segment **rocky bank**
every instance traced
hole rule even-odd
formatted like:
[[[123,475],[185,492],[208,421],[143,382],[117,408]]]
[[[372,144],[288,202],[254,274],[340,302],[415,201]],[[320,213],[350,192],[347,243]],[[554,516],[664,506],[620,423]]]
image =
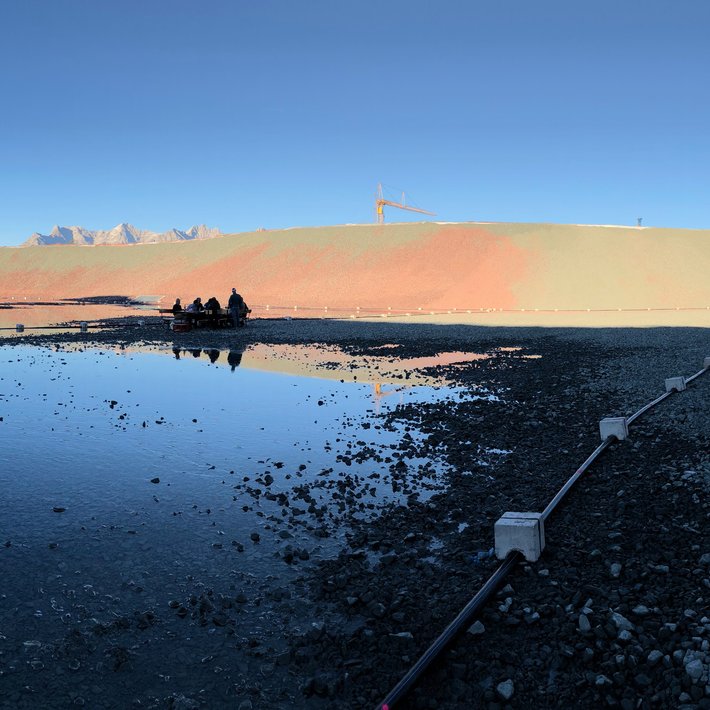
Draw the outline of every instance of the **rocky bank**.
[[[497,403],[464,398],[459,402],[396,408],[382,424],[406,424],[424,436],[404,436],[390,455],[392,483],[406,492],[411,478],[422,473],[408,467],[404,458],[440,456],[452,465],[446,488],[425,502],[410,494],[405,505],[392,505],[374,519],[361,520],[363,481],[344,481],[340,525],[347,534],[347,544],[337,557],[306,568],[297,585],[276,600],[283,612],[297,616],[306,603],[319,621],[289,633],[285,650],[267,662],[287,667],[293,686],[292,707],[374,708],[473,595],[498,564],[491,556],[494,521],[506,510],[540,510],[598,443],[598,421],[605,416],[627,416],[662,392],[665,377],[697,373],[710,349],[707,329],[515,329],[330,321],[255,321],[242,330],[171,334],[157,318],[140,327],[130,318],[103,331],[56,336],[23,335],[3,343],[67,341],[122,345],[138,342],[182,348],[240,348],[252,343],[326,342],[363,356],[392,344],[391,357],[416,357],[457,350],[490,354],[488,358],[448,367],[448,375],[471,392],[482,386],[503,394]],[[400,706],[426,708],[710,708],[710,446],[708,442],[710,374],[706,374],[633,425],[630,440],[613,445],[587,473],[547,524],[547,548],[537,564],[520,564],[476,623],[459,637]],[[219,707],[197,689],[186,697],[156,699],[154,707]],[[282,707],[264,695],[257,677],[238,708]],[[197,596],[193,605],[177,600],[171,613],[198,614],[204,605]],[[228,619],[238,599],[221,607],[221,620]],[[511,452],[502,458],[485,458],[490,448]],[[380,455],[364,448],[351,451],[354,458]],[[304,487],[301,497],[307,506],[315,491]]]

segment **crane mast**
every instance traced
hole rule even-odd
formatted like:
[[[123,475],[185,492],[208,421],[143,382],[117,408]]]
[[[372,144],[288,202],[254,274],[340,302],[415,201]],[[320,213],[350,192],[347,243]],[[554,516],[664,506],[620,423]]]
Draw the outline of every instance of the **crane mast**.
[[[398,203],[384,198],[381,182],[378,184],[375,203],[376,210],[377,224],[384,224],[384,207],[385,205],[409,211],[435,216],[435,213],[418,208],[409,206],[406,205],[405,195],[403,191],[402,196],[402,202]]]

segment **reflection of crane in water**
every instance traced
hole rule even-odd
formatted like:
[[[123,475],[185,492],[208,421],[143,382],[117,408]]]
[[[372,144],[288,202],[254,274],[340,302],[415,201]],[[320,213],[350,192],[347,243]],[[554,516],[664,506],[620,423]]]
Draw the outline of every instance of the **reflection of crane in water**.
[[[400,393],[400,398],[399,403],[403,404],[403,398],[401,393],[407,388],[405,387],[399,387],[389,390],[382,390],[382,383],[378,382],[376,383],[372,383],[373,391],[373,396],[375,404],[375,413],[380,414],[380,403],[383,398],[392,395],[396,393]]]
[[[384,222],[384,206],[387,205],[401,209],[425,214],[435,216],[435,213],[418,208],[406,205],[405,195],[402,191],[401,203],[385,199],[383,193],[382,184],[378,182],[375,205],[376,209],[377,223],[382,225]]]

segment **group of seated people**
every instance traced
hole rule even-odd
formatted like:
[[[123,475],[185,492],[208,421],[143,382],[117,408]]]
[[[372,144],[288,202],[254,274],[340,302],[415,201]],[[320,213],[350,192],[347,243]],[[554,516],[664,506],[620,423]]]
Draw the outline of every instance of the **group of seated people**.
[[[177,298],[172,308],[172,312],[174,316],[178,316],[183,313],[189,313],[198,318],[203,315],[206,319],[210,316],[219,316],[221,309],[220,301],[214,295],[203,305],[202,300],[199,296],[183,310],[180,298]],[[228,312],[234,326],[237,327],[243,326],[249,313],[251,312],[243,298],[233,287],[229,297],[227,307]]]

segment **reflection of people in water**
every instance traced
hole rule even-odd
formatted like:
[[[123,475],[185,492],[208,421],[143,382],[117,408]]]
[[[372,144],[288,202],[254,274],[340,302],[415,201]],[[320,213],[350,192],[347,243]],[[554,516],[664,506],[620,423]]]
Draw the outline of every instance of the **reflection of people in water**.
[[[190,351],[194,358],[198,358],[201,356],[202,350],[200,349],[192,349],[194,350],[190,350]]]
[[[233,371],[240,365],[242,358],[242,352],[234,351],[229,351],[227,358],[228,363],[231,367],[231,371]]]
[[[181,351],[179,347],[174,347],[173,346],[172,351],[175,357],[175,359],[179,360],[180,358]]]
[[[220,351],[216,349],[211,349],[205,351],[208,356],[211,363],[214,364],[219,357],[220,355]]]

